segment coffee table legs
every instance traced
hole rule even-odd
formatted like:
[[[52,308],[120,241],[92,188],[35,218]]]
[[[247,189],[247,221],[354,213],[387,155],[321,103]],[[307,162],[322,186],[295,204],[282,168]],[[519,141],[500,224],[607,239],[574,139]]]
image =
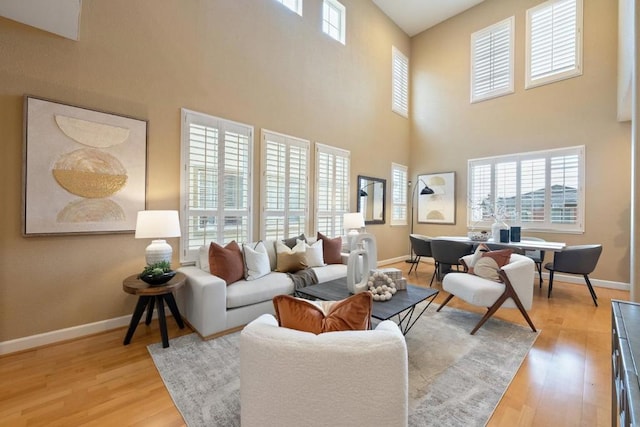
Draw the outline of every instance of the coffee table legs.
[[[160,329],[162,340],[163,348],[169,347],[169,344],[164,306],[165,300],[169,308],[171,313],[180,329],[184,329],[184,324],[172,293],[169,294],[153,296],[140,296],[133,314],[130,324],[123,342],[124,346],[129,344],[144,312],[147,308],[147,314],[145,322],[148,326],[150,324],[154,307],[155,306],[157,310]]]
[[[409,309],[402,313],[398,314],[398,325],[402,332],[405,336],[421,316],[435,299],[439,292],[436,292],[431,298],[427,298],[428,302],[425,306],[415,318],[413,317],[416,305],[411,306]]]

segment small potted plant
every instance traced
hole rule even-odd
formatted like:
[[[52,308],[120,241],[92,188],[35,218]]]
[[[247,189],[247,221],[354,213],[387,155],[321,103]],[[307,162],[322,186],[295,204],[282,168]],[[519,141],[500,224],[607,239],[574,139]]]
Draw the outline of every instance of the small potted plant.
[[[142,280],[151,285],[160,285],[165,283],[175,276],[176,272],[172,270],[169,262],[165,261],[161,261],[145,266],[143,270],[138,277]]]

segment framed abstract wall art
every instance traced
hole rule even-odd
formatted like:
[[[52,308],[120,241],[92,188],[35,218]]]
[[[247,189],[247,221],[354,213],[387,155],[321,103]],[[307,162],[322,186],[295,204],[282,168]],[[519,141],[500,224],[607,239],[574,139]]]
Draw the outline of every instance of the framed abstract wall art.
[[[145,209],[146,177],[147,121],[64,104],[25,95],[24,115],[25,125],[23,159],[23,232],[24,236],[58,234],[78,234],[131,232],[135,230],[137,212]]]
[[[418,223],[455,224],[455,172],[418,175]],[[431,190],[422,191],[426,187]]]

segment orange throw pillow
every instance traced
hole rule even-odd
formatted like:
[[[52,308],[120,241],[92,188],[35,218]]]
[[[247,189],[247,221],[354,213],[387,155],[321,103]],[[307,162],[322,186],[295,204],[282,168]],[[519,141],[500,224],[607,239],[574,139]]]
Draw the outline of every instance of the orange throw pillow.
[[[332,304],[326,315],[321,308],[307,301],[287,295],[279,295],[273,298],[274,306],[279,325],[286,328],[319,334],[325,332],[351,330],[366,330],[370,328],[370,322],[372,306],[372,295],[368,292],[362,292]]]
[[[223,279],[228,285],[244,278],[244,266],[242,252],[237,242],[233,241],[224,247],[214,242],[211,243],[209,249],[209,256],[210,272],[215,275]]]
[[[341,253],[342,247],[342,240],[340,236],[332,239],[325,236],[322,233],[318,232],[316,238],[323,241],[323,256],[325,264],[342,264],[342,257]]]

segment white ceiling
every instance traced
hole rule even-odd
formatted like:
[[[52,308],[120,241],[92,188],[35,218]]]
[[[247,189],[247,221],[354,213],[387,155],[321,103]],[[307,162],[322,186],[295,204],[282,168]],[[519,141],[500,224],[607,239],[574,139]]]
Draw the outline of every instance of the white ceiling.
[[[0,15],[74,40],[78,40],[81,3],[81,0],[0,0]],[[480,3],[485,0],[371,0],[409,36],[413,36]]]
[[[480,3],[485,0],[372,0],[376,5],[407,34],[411,37],[441,22],[466,10]]]
[[[0,15],[5,17],[73,40],[78,40],[79,36],[80,13],[81,7],[81,0],[0,0]]]

